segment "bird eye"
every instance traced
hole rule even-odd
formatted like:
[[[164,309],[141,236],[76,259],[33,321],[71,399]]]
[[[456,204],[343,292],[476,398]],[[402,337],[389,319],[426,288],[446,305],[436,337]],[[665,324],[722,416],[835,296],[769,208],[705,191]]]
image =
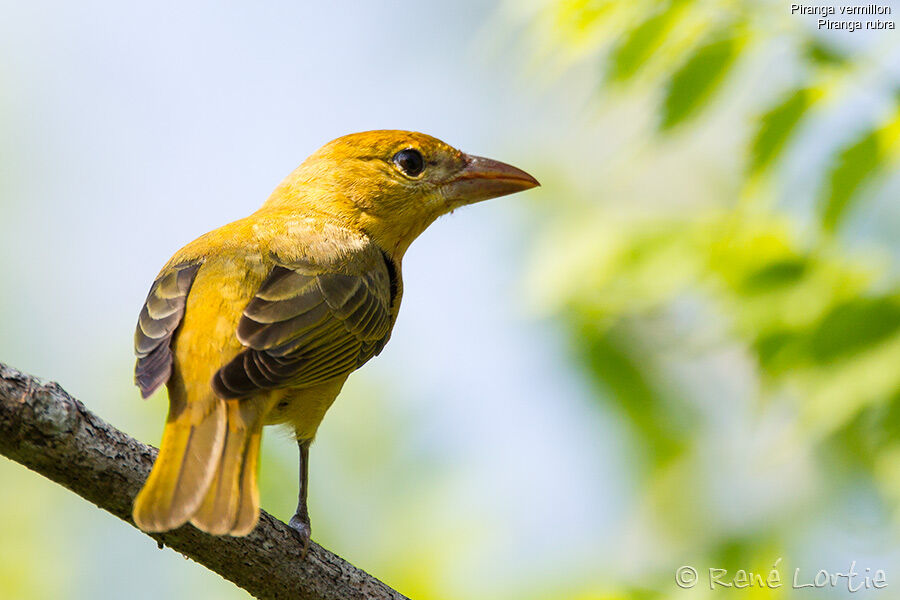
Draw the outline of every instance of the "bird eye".
[[[418,151],[414,149],[405,149],[394,155],[393,160],[395,164],[399,167],[402,172],[411,177],[416,177],[424,171],[425,163],[422,154]]]

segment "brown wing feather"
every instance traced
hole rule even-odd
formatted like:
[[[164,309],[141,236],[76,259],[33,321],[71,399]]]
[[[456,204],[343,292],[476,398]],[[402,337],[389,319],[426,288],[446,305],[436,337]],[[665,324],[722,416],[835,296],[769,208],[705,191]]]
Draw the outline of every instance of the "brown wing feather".
[[[213,388],[221,398],[235,398],[249,395],[256,391],[287,386],[311,386],[348,373],[360,366],[379,352],[386,342],[390,332],[391,283],[388,268],[380,255],[370,270],[358,275],[325,271],[307,263],[275,266],[245,310],[237,328],[237,337],[247,348],[217,372],[213,379]]]
[[[135,382],[141,390],[142,397],[147,398],[161,385],[166,382],[171,374],[173,359],[170,344],[172,338],[183,317],[186,300],[200,263],[176,265],[160,275],[152,285],[140,314],[135,334],[135,351],[137,358],[135,369]]]

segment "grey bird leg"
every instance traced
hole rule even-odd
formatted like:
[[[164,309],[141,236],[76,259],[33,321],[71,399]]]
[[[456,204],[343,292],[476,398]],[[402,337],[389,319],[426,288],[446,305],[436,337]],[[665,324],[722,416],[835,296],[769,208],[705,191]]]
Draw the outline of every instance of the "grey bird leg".
[[[309,545],[311,533],[311,527],[307,504],[309,448],[312,440],[298,440],[298,444],[300,453],[299,464],[299,482],[298,503],[296,512],[289,522],[289,526],[296,531],[303,545],[303,553],[302,557],[305,558]]]

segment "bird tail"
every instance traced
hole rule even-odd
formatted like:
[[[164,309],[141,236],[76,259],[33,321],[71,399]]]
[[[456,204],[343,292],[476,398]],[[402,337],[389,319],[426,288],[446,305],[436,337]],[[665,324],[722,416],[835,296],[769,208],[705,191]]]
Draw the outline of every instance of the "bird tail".
[[[259,495],[257,482],[258,462],[262,430],[262,421],[259,403],[245,400],[228,400],[227,405],[227,424],[224,441],[213,478],[199,507],[189,520],[198,528],[211,534],[241,536],[249,534],[256,526],[259,515]]]
[[[170,389],[170,408],[158,456],[147,480],[135,500],[133,510],[133,520],[141,530],[152,532],[164,531],[176,528],[187,522],[200,506],[214,476],[226,439],[226,402],[213,396],[208,402],[187,404],[178,401]]]

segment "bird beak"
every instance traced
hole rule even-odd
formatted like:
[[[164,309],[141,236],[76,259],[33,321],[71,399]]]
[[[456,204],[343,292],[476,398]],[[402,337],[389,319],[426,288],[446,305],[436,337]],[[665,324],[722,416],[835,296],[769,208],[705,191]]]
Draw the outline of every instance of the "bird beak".
[[[464,155],[466,163],[464,167],[453,179],[446,183],[441,188],[444,196],[452,206],[457,206],[469,204],[530,189],[540,185],[536,179],[524,171],[505,163],[486,158],[468,155]]]

